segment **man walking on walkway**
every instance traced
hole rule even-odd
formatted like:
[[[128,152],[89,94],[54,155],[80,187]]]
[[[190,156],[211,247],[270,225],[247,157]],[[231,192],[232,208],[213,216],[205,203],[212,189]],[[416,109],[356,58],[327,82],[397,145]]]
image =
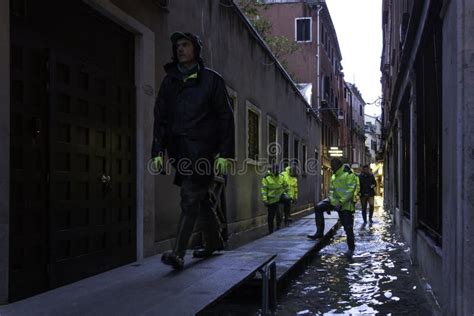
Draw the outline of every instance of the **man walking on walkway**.
[[[315,208],[316,226],[317,230],[315,234],[307,236],[311,239],[323,238],[324,234],[324,216],[323,212],[327,212],[329,215],[331,210],[337,211],[341,222],[346,233],[348,248],[346,255],[351,256],[355,248],[354,233],[353,228],[355,207],[353,201],[354,195],[357,185],[356,180],[351,175],[344,171],[344,167],[340,159],[335,158],[331,160],[331,167],[334,173],[330,180],[329,198],[326,199],[317,204]]]
[[[291,166],[287,166],[281,174],[287,186],[288,198],[282,201],[284,209],[284,223],[288,226],[292,220],[291,217],[291,206],[296,203],[298,196],[298,188],[297,169],[295,165]]]
[[[166,149],[171,163],[176,170],[175,184],[181,187],[181,212],[174,249],[163,254],[161,261],[177,270],[183,269],[185,252],[196,221],[199,216],[203,227],[204,249],[194,251],[193,256],[202,258],[209,256],[215,251],[223,248],[223,242],[218,232],[218,224],[210,206],[208,190],[214,175],[214,164],[220,173],[225,173],[228,158],[234,158],[234,128],[233,115],[226,89],[225,83],[221,76],[212,70],[204,67],[201,55],[202,43],[196,35],[189,33],[176,32],[171,35],[173,50],[172,62],[164,66],[166,75],[162,82],[156,102],[152,155],[153,166],[156,171],[162,170],[164,162],[164,153]]]
[[[374,210],[374,199],[375,193],[374,189],[376,185],[376,181],[374,176],[369,170],[369,166],[364,164],[362,171],[359,175],[360,187],[360,195],[362,214],[363,219],[365,224],[367,221],[367,202],[369,205],[369,220],[370,224],[374,223],[372,219]]]
[[[268,220],[267,218],[269,233],[271,234],[274,230],[274,220],[276,217],[276,226],[277,230],[280,229],[281,223],[281,211],[280,213],[281,196],[286,193],[287,187],[283,177],[279,172],[279,168],[277,164],[274,164],[268,172],[266,176],[262,179],[261,188],[261,197],[262,201],[267,208],[268,214]]]

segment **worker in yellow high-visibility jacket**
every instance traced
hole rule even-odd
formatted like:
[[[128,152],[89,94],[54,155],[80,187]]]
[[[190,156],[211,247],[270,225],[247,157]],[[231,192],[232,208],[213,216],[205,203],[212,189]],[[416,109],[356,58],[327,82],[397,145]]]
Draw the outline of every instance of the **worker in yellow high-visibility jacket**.
[[[297,202],[298,196],[298,187],[297,170],[296,166],[287,166],[281,174],[287,186],[287,194],[286,198],[282,200],[284,211],[284,222],[287,226],[292,221],[291,216],[291,206]]]
[[[315,234],[311,235],[308,235],[308,238],[315,239],[324,237],[324,216],[323,212],[330,214],[331,210],[337,211],[341,222],[346,233],[348,248],[346,255],[350,257],[353,253],[355,248],[355,244],[353,228],[355,207],[353,200],[357,187],[357,183],[354,177],[344,171],[343,163],[339,159],[335,158],[331,160],[331,167],[333,171],[333,174],[330,180],[330,184],[329,197],[317,204],[315,208],[316,226],[317,230]]]
[[[268,211],[268,225],[269,233],[272,233],[274,230],[274,220],[276,216],[276,226],[278,230],[281,226],[281,222],[280,203],[282,194],[286,192],[287,188],[286,184],[283,178],[279,173],[279,167],[275,163],[268,172],[266,176],[262,179],[261,190],[261,199]]]

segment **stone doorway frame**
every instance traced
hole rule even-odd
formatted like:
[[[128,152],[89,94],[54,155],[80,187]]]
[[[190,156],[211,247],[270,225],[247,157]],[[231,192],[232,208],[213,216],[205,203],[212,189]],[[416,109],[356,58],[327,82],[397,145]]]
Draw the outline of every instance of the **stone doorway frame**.
[[[156,93],[155,62],[155,33],[147,27],[115,5],[109,0],[81,0],[104,16],[135,35],[135,75],[136,97],[136,202],[136,236],[137,244],[136,259],[140,262],[144,257],[145,249],[149,249],[154,243],[153,225],[146,225],[146,223],[154,223],[154,182],[153,177],[146,168],[149,157],[147,148],[151,145],[153,122],[153,111]],[[9,1],[1,1],[0,6],[0,82],[4,83],[0,87],[0,154],[0,207],[0,304],[8,303],[9,291],[9,246],[10,184],[10,69],[10,8]]]

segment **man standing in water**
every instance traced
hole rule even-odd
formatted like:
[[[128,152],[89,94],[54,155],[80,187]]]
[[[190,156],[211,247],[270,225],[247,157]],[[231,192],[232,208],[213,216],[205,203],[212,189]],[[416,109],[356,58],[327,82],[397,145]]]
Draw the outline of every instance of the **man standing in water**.
[[[335,158],[331,160],[331,167],[333,171],[333,174],[330,180],[329,198],[326,199],[317,204],[315,208],[316,226],[317,230],[315,234],[307,236],[313,240],[324,237],[324,212],[330,213],[331,209],[337,211],[341,222],[346,233],[348,248],[346,255],[350,257],[353,254],[355,247],[354,233],[353,228],[355,207],[353,201],[357,185],[355,178],[348,173],[344,171],[343,163],[339,159]]]

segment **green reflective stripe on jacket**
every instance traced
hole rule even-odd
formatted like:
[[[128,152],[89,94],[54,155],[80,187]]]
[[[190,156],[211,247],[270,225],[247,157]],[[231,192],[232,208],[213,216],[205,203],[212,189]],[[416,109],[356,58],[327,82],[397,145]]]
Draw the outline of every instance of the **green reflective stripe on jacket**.
[[[356,182],[356,189],[354,193],[354,199],[353,197],[354,204],[358,200],[360,192],[360,181],[358,176],[354,173],[350,174],[354,177],[354,181]]]
[[[290,174],[290,167],[286,167],[284,171],[281,174],[287,186],[287,193],[289,197],[293,199],[297,199],[298,197],[298,181],[296,177],[292,177]]]
[[[196,73],[194,73],[183,79],[184,83],[185,82],[190,79],[196,79],[198,74]]]
[[[338,204],[342,204],[342,210],[355,211],[355,207],[353,202],[354,194],[357,188],[357,183],[355,178],[352,173],[351,175],[343,170],[343,167],[342,167],[333,174],[330,180],[330,199],[331,205],[335,206]]]
[[[281,194],[285,193],[286,186],[283,177],[278,175],[269,174],[262,179],[261,192],[261,198],[264,203],[272,204],[280,201]]]

